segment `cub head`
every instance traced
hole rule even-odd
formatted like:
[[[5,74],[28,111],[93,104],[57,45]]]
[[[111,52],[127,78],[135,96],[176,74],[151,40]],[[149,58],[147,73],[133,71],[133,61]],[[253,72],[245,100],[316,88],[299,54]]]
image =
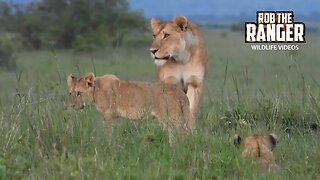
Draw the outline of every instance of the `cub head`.
[[[255,162],[259,164],[263,169],[269,172],[273,171],[274,172],[281,170],[275,162],[272,151],[276,145],[277,141],[277,137],[275,134],[271,134],[266,136],[262,136],[255,134],[244,139],[244,148],[242,152],[242,155],[247,158],[251,158],[255,160]],[[242,139],[240,136],[236,135],[234,139],[234,143],[238,148],[241,143]]]
[[[275,147],[277,143],[277,138],[276,134],[273,134],[273,133],[266,136],[261,136],[257,134],[252,135],[245,138],[244,141],[244,149],[242,153],[244,157],[261,158],[269,161],[272,155],[272,152]],[[242,142],[242,138],[238,135],[235,135],[234,139],[234,143],[238,148]]]
[[[151,18],[151,26],[153,33],[153,41],[150,50],[151,56],[156,60],[164,60],[173,59],[177,61],[183,61],[186,57],[186,52],[187,46],[191,43],[193,35],[189,29],[188,31],[188,21],[186,17],[182,16],[178,16],[172,20],[168,22],[160,22],[160,20],[156,18]]]
[[[68,86],[69,90],[69,94],[70,106],[77,110],[83,109],[85,105],[85,102],[90,99],[93,88],[95,77],[93,73],[86,73],[84,77],[80,78],[77,78],[71,75],[68,76],[67,81]]]

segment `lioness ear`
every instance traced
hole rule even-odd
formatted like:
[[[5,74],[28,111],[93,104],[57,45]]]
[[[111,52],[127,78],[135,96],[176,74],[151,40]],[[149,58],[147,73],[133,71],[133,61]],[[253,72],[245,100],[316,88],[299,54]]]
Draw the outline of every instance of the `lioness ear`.
[[[178,25],[179,28],[183,31],[185,31],[187,27],[188,23],[187,18],[184,16],[178,16],[174,19],[174,23],[177,25]]]
[[[236,134],[234,137],[233,141],[234,145],[238,148],[240,146],[242,139],[239,135]]]
[[[67,79],[67,81],[68,87],[72,87],[72,84],[73,86],[75,79],[76,81],[76,77],[74,77],[74,76],[70,74]]]
[[[273,133],[269,135],[265,138],[269,138],[268,139],[270,143],[270,147],[272,151],[276,145],[278,140],[277,139],[277,135]]]
[[[157,32],[159,27],[161,23],[159,19],[157,18],[152,18],[151,21],[151,27],[153,31],[153,32]]]
[[[92,87],[94,82],[95,78],[94,74],[91,72],[87,73],[86,73],[84,77],[84,79],[86,82],[87,87]]]

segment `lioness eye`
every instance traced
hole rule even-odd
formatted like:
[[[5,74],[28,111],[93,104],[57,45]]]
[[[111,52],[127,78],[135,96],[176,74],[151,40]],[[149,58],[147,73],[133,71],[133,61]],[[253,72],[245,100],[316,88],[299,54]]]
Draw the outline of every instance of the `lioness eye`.
[[[71,92],[69,92],[69,95],[71,95]]]
[[[153,39],[155,39],[156,35],[153,34],[152,37],[153,35]]]
[[[164,39],[170,36],[170,34],[166,33],[164,35]]]

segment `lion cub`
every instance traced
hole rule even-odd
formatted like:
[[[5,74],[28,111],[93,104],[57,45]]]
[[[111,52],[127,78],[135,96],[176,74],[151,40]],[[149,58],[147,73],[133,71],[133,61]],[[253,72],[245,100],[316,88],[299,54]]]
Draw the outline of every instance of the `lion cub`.
[[[149,114],[158,118],[160,124],[167,128],[169,131],[169,136],[173,127],[184,132],[189,132],[195,128],[195,121],[190,111],[188,98],[184,92],[178,88],[160,83],[153,83],[129,81],[121,80],[113,75],[106,75],[99,77],[95,77],[93,73],[86,73],[84,77],[78,78],[71,75],[68,77],[67,82],[69,88],[70,100],[71,106],[76,109],[83,109],[85,102],[92,101],[96,104],[97,109],[102,113],[107,125],[108,129],[112,130],[112,119],[114,115],[136,120],[141,118],[145,115]]]
[[[244,141],[244,149],[242,153],[243,156],[246,157],[256,159],[256,162],[261,165],[264,170],[271,171],[277,171],[280,169],[279,168],[275,162],[274,157],[272,152],[277,142],[277,137],[275,134],[271,134],[266,136],[261,136],[257,134],[253,134],[255,135],[248,136]],[[235,135],[234,142],[234,143],[238,148],[241,143],[242,139],[239,135]]]

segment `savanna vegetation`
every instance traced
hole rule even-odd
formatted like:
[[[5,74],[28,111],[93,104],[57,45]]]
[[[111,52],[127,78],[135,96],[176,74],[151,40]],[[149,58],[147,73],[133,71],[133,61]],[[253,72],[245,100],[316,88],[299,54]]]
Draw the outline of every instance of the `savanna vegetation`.
[[[242,34],[233,32],[204,31],[210,55],[210,72],[206,80],[207,84],[200,115],[197,119],[197,132],[187,137],[178,137],[177,143],[172,146],[169,145],[167,132],[158,126],[157,121],[147,117],[138,122],[133,122],[126,119],[117,119],[114,124],[113,135],[110,137],[99,113],[93,105],[86,107],[82,112],[77,112],[68,107],[68,94],[66,80],[68,74],[81,75],[90,70],[99,75],[110,73],[115,74],[123,79],[136,80],[155,81],[155,68],[148,52],[148,47],[107,49],[90,53],[78,53],[62,50],[36,51],[25,51],[17,54],[17,71],[1,70],[0,127],[1,140],[0,145],[0,173],[2,178],[28,178],[32,179],[71,178],[87,178],[164,179],[215,179],[225,178],[254,179],[258,178],[287,179],[318,179],[320,174],[319,163],[319,99],[320,94],[319,81],[319,51],[319,36],[314,36],[296,52],[253,52],[243,41]],[[266,134],[273,132],[278,134],[279,142],[274,151],[276,162],[282,170],[278,173],[263,173],[248,160],[242,158],[240,150],[234,147],[231,139],[236,133],[244,136],[254,133]],[[233,44],[243,44],[242,46],[231,48]],[[227,34],[222,37],[220,33]]]
[[[90,30],[86,30],[80,35],[72,31],[73,40],[65,44],[48,31],[29,31],[36,37],[40,37],[41,47],[25,46],[23,42],[17,52],[16,45],[10,45],[13,39],[20,38],[24,41],[26,37],[20,32],[4,30],[2,25],[2,41],[8,41],[7,45],[0,45],[5,50],[0,52],[0,179],[184,179],[320,179],[320,145],[319,141],[320,109],[320,70],[320,37],[316,34],[307,34],[307,44],[300,44],[300,51],[252,51],[249,45],[244,43],[243,33],[227,31],[203,30],[209,53],[210,63],[209,72],[206,78],[206,87],[195,133],[186,137],[177,137],[177,142],[170,147],[167,132],[160,127],[155,119],[147,117],[135,122],[120,118],[115,119],[113,133],[110,137],[100,114],[93,105],[89,105],[82,111],[78,112],[68,107],[68,94],[66,78],[69,74],[79,76],[90,70],[97,75],[114,74],[123,79],[147,81],[156,81],[154,65],[148,51],[152,36],[150,32],[148,38],[142,38],[141,45],[128,46],[135,35],[130,36],[124,31],[123,45],[112,46],[115,34],[90,34]],[[272,132],[277,133],[279,141],[274,151],[276,162],[280,168],[279,173],[264,173],[249,160],[241,158],[241,149],[234,147],[232,139],[236,133],[245,136],[253,133],[268,134]],[[96,36],[105,44],[89,52],[75,50],[80,36],[84,38],[83,45],[90,45],[91,35]],[[15,53],[8,56],[13,59],[14,65],[9,69],[1,65],[1,58],[9,52]],[[96,1],[52,1],[46,0],[41,3],[75,2],[90,3]],[[39,26],[54,31],[54,27],[65,27],[60,25],[51,26],[47,24]],[[74,11],[59,8],[67,18]],[[40,4],[34,3],[31,7],[41,11]],[[15,9],[15,14],[8,14],[15,17],[21,12]],[[137,33],[144,35],[144,30],[136,29]],[[75,25],[66,21],[64,26]],[[33,18],[45,18],[39,15]],[[105,30],[112,27],[107,24]],[[137,24],[137,28],[145,27]],[[22,13],[30,12],[23,9]],[[25,14],[20,18],[26,18]]]
[[[40,1],[32,1],[28,4],[15,4],[4,1],[0,2],[0,23],[2,31],[11,32],[20,38],[24,46],[35,49],[46,48],[58,48],[62,49],[69,48],[84,48],[90,46],[95,46],[99,47],[112,46],[112,47],[121,46],[126,37],[133,34],[141,34],[146,29],[145,22],[145,18],[138,12],[133,12],[129,10],[128,2],[125,0],[44,0]]]

